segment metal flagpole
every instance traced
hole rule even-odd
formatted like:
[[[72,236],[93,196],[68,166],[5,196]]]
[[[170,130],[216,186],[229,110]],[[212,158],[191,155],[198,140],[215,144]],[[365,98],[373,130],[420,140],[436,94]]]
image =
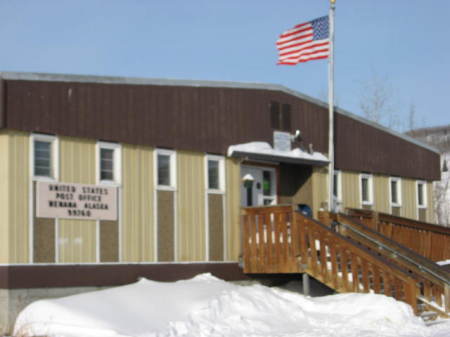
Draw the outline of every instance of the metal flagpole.
[[[335,0],[330,0],[329,19],[329,30],[330,48],[330,52],[328,66],[329,66],[328,73],[328,89],[329,111],[329,180],[329,207],[328,207],[330,211],[336,211],[337,207],[336,202],[333,191],[334,191],[334,26],[335,4]]]

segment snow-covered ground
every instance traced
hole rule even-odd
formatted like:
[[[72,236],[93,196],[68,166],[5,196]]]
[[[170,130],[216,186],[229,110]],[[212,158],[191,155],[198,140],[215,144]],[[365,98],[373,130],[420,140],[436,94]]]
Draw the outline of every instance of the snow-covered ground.
[[[15,336],[30,336],[35,335],[74,337],[120,337],[124,336],[157,337],[258,337],[395,337],[450,337],[450,320],[427,327],[420,318],[414,316],[409,306],[382,295],[368,294],[344,294],[313,298],[309,298],[289,291],[257,285],[245,286],[228,283],[206,273],[192,279],[170,283],[157,282],[144,279],[129,285],[57,299],[37,301],[26,307],[18,317],[15,328]]]

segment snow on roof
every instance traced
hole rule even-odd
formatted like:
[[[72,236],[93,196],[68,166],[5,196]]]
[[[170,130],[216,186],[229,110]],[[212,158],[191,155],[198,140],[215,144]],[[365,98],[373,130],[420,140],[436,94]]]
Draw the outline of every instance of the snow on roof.
[[[282,151],[273,149],[269,143],[265,142],[248,142],[250,143],[238,144],[229,146],[227,153],[229,157],[247,155],[252,159],[265,159],[274,161],[298,163],[327,164],[329,162],[327,157],[319,152],[310,153],[297,148],[290,151]],[[260,158],[252,158],[252,155],[257,156]]]
[[[444,337],[450,334],[450,321],[428,327],[416,316],[408,305],[383,295],[367,294],[343,294],[314,298],[310,298],[288,291],[259,285],[245,286],[228,283],[206,273],[192,279],[170,283],[156,282],[144,279],[129,285],[56,299],[42,300],[32,303],[21,312],[16,322],[14,337],[42,335],[56,337],[123,337],[127,336],[142,337],[297,337],[419,337]]]

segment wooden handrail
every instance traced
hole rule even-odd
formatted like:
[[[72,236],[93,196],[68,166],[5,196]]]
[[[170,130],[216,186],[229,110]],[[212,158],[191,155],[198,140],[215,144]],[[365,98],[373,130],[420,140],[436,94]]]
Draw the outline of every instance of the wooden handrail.
[[[402,217],[382,212],[378,212],[371,210],[351,208],[346,208],[346,213],[350,216],[355,217],[363,217],[372,218],[378,216],[379,220],[384,221],[388,221],[414,228],[418,228],[443,234],[450,235],[450,228],[437,225],[412,219]]]
[[[328,224],[336,220],[336,229],[341,234],[368,247],[379,254],[391,260],[395,264],[405,269],[419,281],[419,299],[429,307],[435,303],[433,310],[438,311],[442,314],[447,316],[450,312],[450,296],[445,293],[450,284],[450,279],[449,275],[433,262],[418,254],[406,247],[390,239],[350,217],[344,215],[325,212],[321,212],[319,216],[320,220]]]
[[[363,247],[359,246],[330,228],[312,219],[295,212],[294,217],[294,223],[298,228],[301,243],[300,256],[301,263],[306,266],[305,270],[318,280],[340,292],[371,292],[384,294],[405,302],[411,305],[416,312],[418,311],[417,304],[418,289],[416,285],[417,280],[406,271],[402,269]]]
[[[450,228],[443,227],[414,220],[368,210],[354,209],[347,209],[347,214],[353,218],[357,219],[362,223],[367,226],[389,238],[411,249],[425,257],[433,261],[438,261],[450,259]]]

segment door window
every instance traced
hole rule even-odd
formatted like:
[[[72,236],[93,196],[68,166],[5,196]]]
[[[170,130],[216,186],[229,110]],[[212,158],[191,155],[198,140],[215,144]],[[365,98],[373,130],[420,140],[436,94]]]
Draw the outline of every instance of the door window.
[[[274,171],[272,170],[263,170],[262,174],[263,204],[264,205],[270,205],[275,204],[274,182]]]
[[[276,204],[276,192],[275,169],[249,166],[243,166],[241,169],[241,205],[245,207],[268,205]]]

